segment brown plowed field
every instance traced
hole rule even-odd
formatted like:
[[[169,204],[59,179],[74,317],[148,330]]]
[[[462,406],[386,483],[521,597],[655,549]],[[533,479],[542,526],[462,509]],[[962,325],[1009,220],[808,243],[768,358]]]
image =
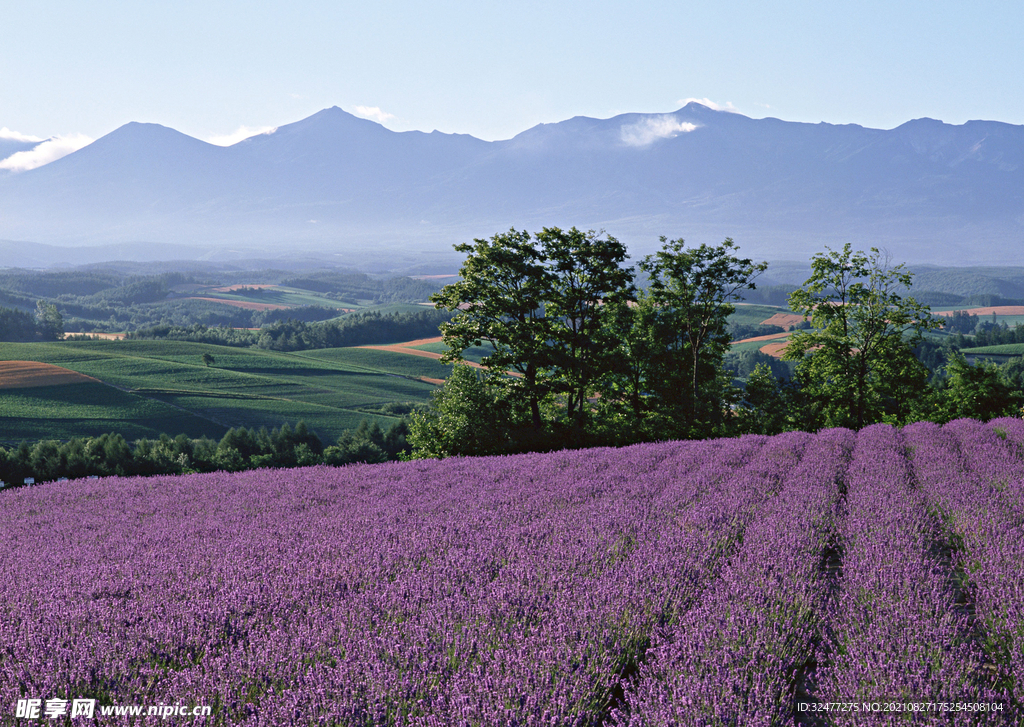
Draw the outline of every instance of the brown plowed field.
[[[783,352],[788,343],[787,341],[777,342],[769,343],[759,349],[761,352],[773,357],[781,359],[783,354]]]
[[[251,310],[282,310],[290,308],[282,305],[244,301],[228,300],[220,298],[208,297],[191,296],[183,299],[203,300]]]
[[[767,319],[761,322],[762,325],[774,325],[786,328],[801,323],[804,319],[803,315],[792,313],[778,313]]]
[[[983,307],[964,309],[968,314],[983,316],[997,315],[1014,316],[1024,315],[1024,306],[995,306],[993,307]],[[938,312],[934,312],[934,315],[948,317],[952,316],[955,311],[942,311]]]
[[[39,387],[78,383],[99,382],[94,378],[56,365],[27,361],[0,361],[0,389]]]

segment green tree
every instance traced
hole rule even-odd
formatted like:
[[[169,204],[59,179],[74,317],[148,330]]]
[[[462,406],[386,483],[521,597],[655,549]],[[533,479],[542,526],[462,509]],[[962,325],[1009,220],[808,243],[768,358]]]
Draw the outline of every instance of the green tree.
[[[202,355],[202,360],[205,366],[209,367],[215,365],[215,358],[208,352],[204,352]]]
[[[748,376],[741,403],[737,410],[738,428],[741,433],[775,435],[785,430],[787,413],[789,409],[784,390],[769,364],[760,361]]]
[[[564,396],[562,409],[568,420],[581,427],[585,424],[588,411],[588,401],[598,381],[610,371],[613,363],[615,343],[612,330],[608,323],[616,305],[626,302],[634,293],[632,269],[622,267],[628,257],[625,246],[611,236],[600,237],[593,231],[583,232],[575,228],[566,231],[553,227],[543,229],[536,237],[547,260],[551,287],[545,306],[545,314],[550,323],[550,353],[547,360],[552,370],[553,389]]]
[[[64,335],[64,328],[63,319],[57,308],[54,304],[39,300],[37,303],[37,311],[36,318],[39,331],[43,338],[50,340],[61,340]]]
[[[657,345],[652,335],[657,314],[649,296],[640,293],[636,301],[615,301],[608,305],[606,326],[612,345],[610,351],[610,369],[602,381],[598,406],[602,412],[602,421],[608,432],[607,439],[614,441],[643,441],[655,435],[647,430],[648,421],[654,399],[647,386]]]
[[[929,372],[912,354],[924,331],[938,327],[927,306],[899,294],[911,286],[912,276],[902,264],[895,266],[875,247],[869,253],[853,252],[849,243],[842,250],[816,254],[812,260],[812,276],[789,299],[789,308],[810,320],[812,329],[795,332],[785,350],[784,359],[797,361],[797,377],[814,410],[812,426],[844,426],[856,428],[884,420],[903,424],[910,416],[909,404],[924,392]]]
[[[408,440],[412,448],[412,456],[417,458],[463,456],[507,453],[515,449],[515,430],[521,426],[527,415],[516,402],[517,389],[496,384],[498,375],[481,373],[465,364],[457,364],[443,386],[433,394],[430,408],[413,413]]]
[[[673,435],[695,437],[707,436],[723,422],[724,404],[728,396],[722,362],[731,342],[727,322],[734,309],[733,302],[741,299],[743,290],[754,289],[756,278],[768,265],[737,257],[737,247],[731,238],[716,246],[703,245],[687,249],[683,239],[669,240],[662,236],[663,249],[641,261],[640,267],[650,278],[649,290],[640,296],[640,304],[648,313],[643,325],[650,340],[646,347],[650,359],[646,363],[645,388],[655,396],[654,403]]]
[[[632,291],[632,270],[621,267],[627,258],[625,246],[612,237],[592,231],[548,227],[535,235],[514,230],[469,244],[457,245],[455,249],[468,254],[457,283],[445,287],[431,299],[437,306],[457,313],[451,321],[440,325],[448,351],[441,361],[461,361],[464,349],[488,342],[495,351],[482,361],[493,373],[518,375],[519,379],[495,378],[488,385],[516,389],[528,402],[533,428],[540,430],[545,423],[545,410],[551,420],[563,419],[581,428],[589,416],[588,400],[610,368],[612,343],[608,331],[609,306],[629,297]],[[558,406],[541,406],[556,394],[559,398]]]
[[[1012,415],[1019,410],[1022,394],[1004,379],[1003,373],[997,365],[991,362],[982,362],[972,365],[958,352],[948,362],[945,369],[948,377],[942,390],[943,420],[970,418],[986,421],[1001,416]]]
[[[495,349],[482,363],[494,372],[504,374],[514,371],[523,377],[522,392],[528,404],[533,427],[542,427],[541,402],[552,389],[547,372],[550,353],[551,322],[543,309],[552,291],[552,273],[547,269],[545,255],[528,232],[512,230],[507,233],[454,246],[455,250],[468,255],[460,270],[460,280],[445,287],[431,298],[436,307],[458,312],[452,320],[440,326],[448,350],[441,360],[446,363],[461,362],[464,349],[487,342]]]

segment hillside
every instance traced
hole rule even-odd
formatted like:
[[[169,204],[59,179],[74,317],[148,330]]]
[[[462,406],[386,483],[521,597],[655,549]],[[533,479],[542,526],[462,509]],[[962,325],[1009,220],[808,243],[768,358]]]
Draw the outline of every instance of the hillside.
[[[40,376],[35,386],[11,386],[0,371],[0,442],[99,435],[117,431],[128,439],[180,434],[220,437],[229,427],[271,428],[302,419],[327,442],[366,418],[392,423],[398,419],[380,412],[389,403],[426,403],[435,387],[422,379],[444,379],[449,368],[429,359],[354,348],[288,353],[235,348],[177,341],[79,341],[44,343],[0,343],[0,361],[30,361],[57,366],[92,378],[71,383]],[[212,354],[215,364],[206,367],[202,355]]]
[[[811,724],[823,705],[947,704],[973,725],[1015,724],[1024,714],[1024,602],[1024,553],[1018,532],[1024,499],[1024,422],[959,420],[940,428],[934,424],[842,430],[489,458],[54,483],[0,493],[6,515],[0,523],[0,563],[5,657],[0,659],[0,702],[12,705],[25,694],[96,699],[97,715],[118,705],[179,704],[210,709],[204,724],[611,724]],[[881,714],[858,715],[855,724],[882,724]]]

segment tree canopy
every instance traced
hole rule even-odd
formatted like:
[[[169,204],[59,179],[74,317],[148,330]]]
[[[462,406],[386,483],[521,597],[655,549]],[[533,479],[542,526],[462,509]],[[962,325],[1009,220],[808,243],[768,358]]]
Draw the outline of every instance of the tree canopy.
[[[857,428],[882,420],[904,423],[911,414],[909,407],[927,385],[928,371],[912,353],[924,331],[939,327],[928,307],[900,294],[911,286],[912,275],[903,264],[892,266],[888,256],[873,247],[868,254],[853,251],[849,243],[841,251],[830,250],[813,256],[811,277],[789,297],[789,308],[810,320],[812,328],[793,333],[783,358],[797,362],[797,377],[814,406],[808,426],[845,426]]]
[[[546,441],[550,446],[612,443],[653,438],[710,436],[722,426],[732,393],[721,363],[730,341],[727,319],[742,291],[754,287],[753,280],[766,266],[736,256],[734,242],[687,248],[683,240],[662,239],[663,249],[639,264],[649,279],[649,289],[638,292],[623,244],[604,233],[549,227],[536,234],[514,230],[454,247],[467,255],[458,280],[431,298],[436,306],[456,313],[441,329],[448,349],[442,361],[459,362],[467,348],[488,344],[493,352],[481,361],[491,372],[485,382],[474,382],[459,372],[412,435],[419,452],[435,451],[425,440],[428,422],[437,436],[463,427],[469,415],[458,410],[480,401],[522,401],[534,433],[525,435],[517,418],[519,446],[492,435],[493,451]]]

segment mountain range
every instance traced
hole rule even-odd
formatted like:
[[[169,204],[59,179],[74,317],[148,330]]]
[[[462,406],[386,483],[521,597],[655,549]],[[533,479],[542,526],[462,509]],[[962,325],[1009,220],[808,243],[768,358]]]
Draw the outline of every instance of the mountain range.
[[[30,171],[0,175],[0,239],[63,247],[113,245],[123,250],[203,250],[212,255],[322,256],[334,263],[380,261],[406,266],[450,258],[452,244],[506,230],[552,226],[604,229],[628,244],[634,257],[656,249],[660,234],[697,243],[734,238],[743,253],[759,258],[800,260],[827,246],[884,247],[900,260],[951,265],[974,263],[1024,264],[1024,127],[986,120],[953,125],[930,119],[917,119],[890,130],[752,118],[691,103],[669,114],[626,114],[607,119],[581,117],[533,127],[511,139],[491,142],[457,134],[392,131],[335,107],[228,147],[215,146],[157,124],[129,123],[68,156]],[[9,264],[17,264],[18,242],[2,246]]]

